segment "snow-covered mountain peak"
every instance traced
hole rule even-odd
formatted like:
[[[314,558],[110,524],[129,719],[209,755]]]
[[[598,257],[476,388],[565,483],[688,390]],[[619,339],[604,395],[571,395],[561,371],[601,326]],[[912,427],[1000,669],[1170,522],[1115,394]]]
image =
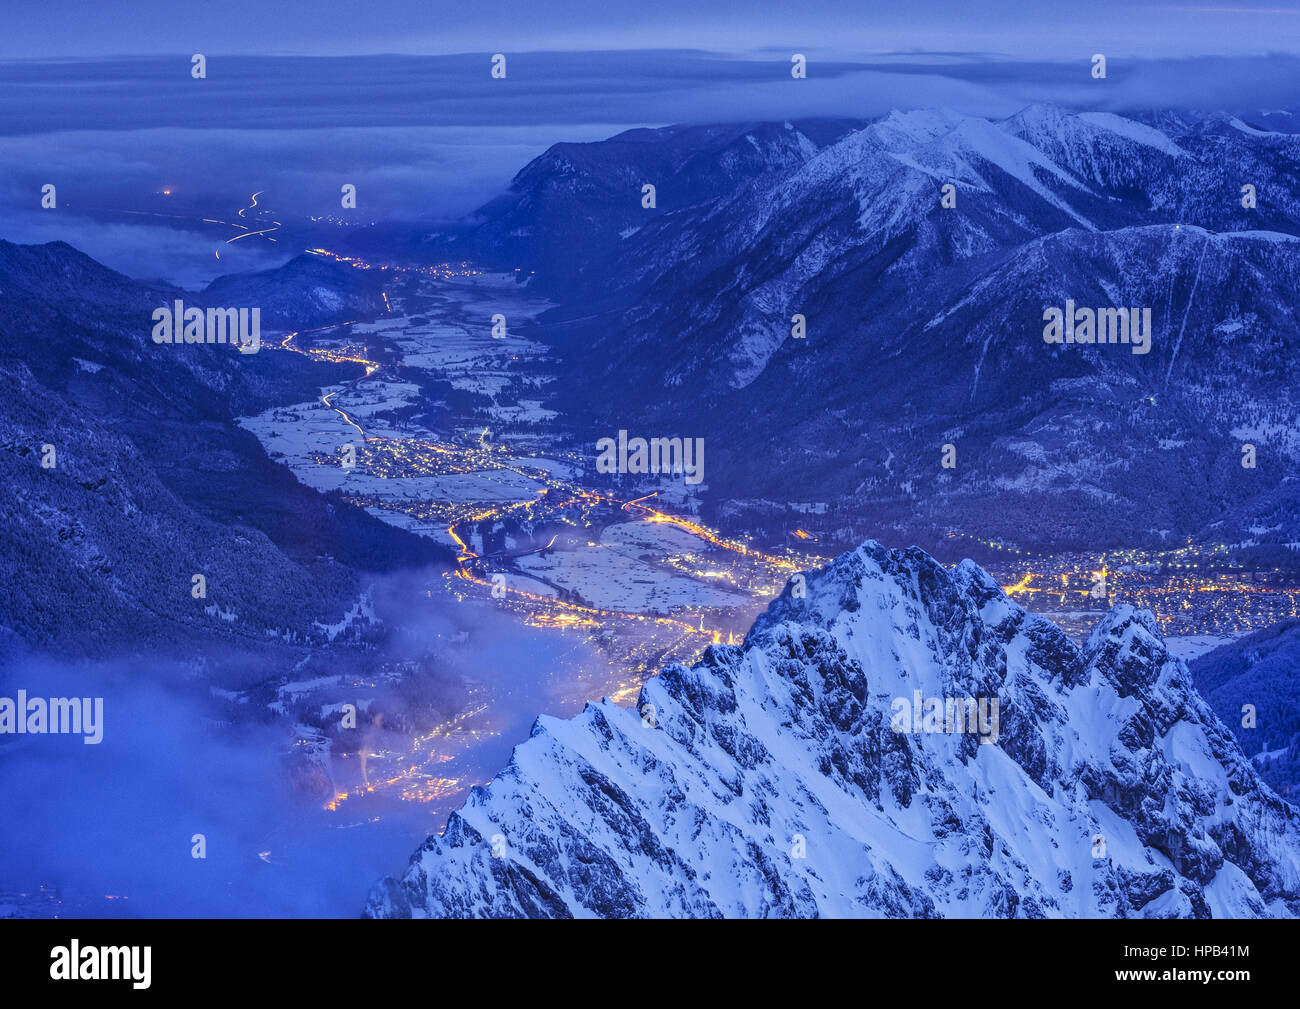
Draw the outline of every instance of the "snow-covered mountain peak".
[[[1293,915],[1300,912],[1300,815],[1268,790],[1194,689],[1183,663],[1167,653],[1151,615],[1119,606],[1104,619],[1082,651],[1048,620],[1025,613],[975,564],[947,569],[919,550],[894,551],[869,543],[788,584],[739,647],[711,647],[694,667],[672,666],[647,682],[634,711],[603,701],[569,720],[541,717],[506,769],[421,847],[400,879],[385,879],[371,894],[366,913],[376,916],[1146,916]]]
[[[927,143],[948,132],[969,118],[948,108],[931,108],[902,111],[895,109],[882,119],[867,128],[889,146],[910,147]]]
[[[998,125],[1005,130],[1049,151],[1074,144],[1095,145],[1099,139],[1106,139],[1113,143],[1130,142],[1155,149],[1174,158],[1188,158],[1188,154],[1163,133],[1156,129],[1132,119],[1109,112],[1089,112],[1073,113],[1054,105],[1035,102]]]

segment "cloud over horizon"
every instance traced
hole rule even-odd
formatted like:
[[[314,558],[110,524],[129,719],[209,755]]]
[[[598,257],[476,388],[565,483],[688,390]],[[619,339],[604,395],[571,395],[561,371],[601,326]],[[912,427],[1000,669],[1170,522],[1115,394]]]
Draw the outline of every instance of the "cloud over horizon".
[[[740,56],[695,50],[538,52],[509,55],[507,80],[492,80],[487,55],[330,57],[212,56],[206,80],[192,79],[188,56],[0,62],[0,184],[0,237],[26,243],[64,239],[121,272],[198,288],[226,272],[276,266],[304,247],[302,230],[276,243],[258,239],[224,245],[235,232],[215,222],[229,220],[259,191],[260,206],[287,224],[335,215],[365,226],[374,221],[436,221],[462,216],[506,189],[516,172],[557,141],[596,141],[633,127],[837,116],[871,119],[900,108],[941,107],[1001,119],[1036,101],[1114,112],[1173,107],[1206,113],[1223,110],[1243,115],[1292,106],[1300,89],[1300,56],[1109,59],[1107,80],[1093,80],[1086,46],[1071,61],[1011,60],[971,52],[907,53],[848,59],[810,57],[807,80],[792,80],[788,53],[768,51]],[[358,210],[339,216],[339,191],[344,182],[358,187]],[[40,188],[50,182],[59,188],[59,210],[40,210]]]

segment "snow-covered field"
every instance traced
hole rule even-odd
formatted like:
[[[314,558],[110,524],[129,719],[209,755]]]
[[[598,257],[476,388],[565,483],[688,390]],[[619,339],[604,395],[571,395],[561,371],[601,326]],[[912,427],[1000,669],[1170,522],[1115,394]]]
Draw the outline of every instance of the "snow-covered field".
[[[401,467],[388,458],[369,463],[367,452],[384,453],[379,439],[436,446],[445,435],[394,417],[394,412],[422,405],[419,385],[399,378],[393,368],[381,368],[372,375],[325,389],[317,400],[272,409],[239,422],[257,436],[270,456],[290,467],[301,481],[321,491],[336,490],[402,506],[414,500],[451,503],[506,503],[532,500],[546,485],[492,464],[473,470],[462,451],[445,468],[455,471],[424,475],[420,465]],[[508,383],[507,365],[522,360],[542,361],[545,348],[512,333],[511,326],[533,318],[547,303],[525,295],[509,277],[478,277],[472,282],[441,281],[436,287],[444,302],[443,315],[401,316],[339,330],[337,346],[356,345],[362,337],[378,335],[401,351],[401,373],[420,372],[464,390],[497,398]],[[487,410],[487,419],[543,422],[555,416],[536,399],[497,402]],[[445,539],[440,524],[427,524],[378,504],[371,513],[398,526]],[[572,468],[559,460],[533,459],[531,467],[565,476]],[[506,336],[492,337],[492,315],[506,316]],[[344,466],[348,445],[356,454],[356,466]]]
[[[505,277],[481,277],[469,280],[427,282],[419,312],[351,326],[301,349],[343,351],[379,338],[400,352],[400,367],[382,366],[359,378],[326,389],[314,400],[269,410],[239,422],[257,436],[270,456],[288,466],[308,486],[359,499],[374,517],[445,544],[459,546],[448,528],[472,513],[476,522],[511,507],[538,501],[543,493],[578,477],[579,461],[535,455],[536,448],[497,451],[486,430],[431,431],[410,419],[428,408],[415,375],[492,399],[481,415],[485,429],[499,422],[537,422],[544,425],[556,415],[543,406],[536,388],[549,380],[545,347],[520,335],[521,326],[547,306]],[[725,559],[710,560],[711,548],[696,536],[670,524],[637,520],[563,534],[552,551],[513,558],[517,588],[538,595],[569,593],[602,610],[665,615],[678,609],[738,609],[752,603],[752,594],[736,585]],[[493,337],[493,316],[505,316],[506,335]],[[478,533],[461,532],[481,552]],[[665,492],[660,498],[672,508],[682,505]]]
[[[1236,639],[1246,632],[1237,633],[1189,635],[1178,637],[1170,637],[1165,639],[1166,646],[1171,653],[1185,661],[1190,661]]]
[[[631,522],[607,527],[593,545],[586,541],[576,549],[556,549],[546,554],[521,557],[515,562],[522,570],[579,593],[586,602],[601,609],[664,614],[675,608],[733,608],[747,603],[748,596],[729,589],[720,572],[716,583],[710,583],[674,570],[662,560],[675,554],[688,554],[699,549],[699,540],[684,531],[668,526]]]

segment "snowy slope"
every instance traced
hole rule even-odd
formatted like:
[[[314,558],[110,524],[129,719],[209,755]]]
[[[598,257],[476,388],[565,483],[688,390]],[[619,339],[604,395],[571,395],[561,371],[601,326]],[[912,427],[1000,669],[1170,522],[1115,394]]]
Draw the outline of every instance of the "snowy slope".
[[[376,885],[365,910],[369,916],[724,916],[1292,916],[1300,912],[1300,814],[1271,793],[1193,687],[1185,664],[1168,653],[1149,614],[1120,606],[1103,621],[1081,652],[1049,621],[1024,612],[970,561],[950,571],[919,550],[891,551],[869,542],[809,576],[801,597],[794,582],[754,625],[743,647],[713,647],[696,667],[671,666],[646,684],[635,712],[604,701],[567,721],[541,717],[504,770],[416,852],[403,876]],[[998,739],[982,744],[978,735],[893,731],[892,704],[920,690],[925,698],[998,699]]]

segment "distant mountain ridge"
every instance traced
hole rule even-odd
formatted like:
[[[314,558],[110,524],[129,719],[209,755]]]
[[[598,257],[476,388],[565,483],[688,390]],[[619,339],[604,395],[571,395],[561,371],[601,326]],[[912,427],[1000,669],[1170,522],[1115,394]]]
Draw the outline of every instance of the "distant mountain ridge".
[[[715,202],[755,177],[779,177],[860,126],[862,120],[821,118],[789,122],[674,126],[628,130],[600,143],[556,143],[518,172],[507,191],[456,225],[413,234],[399,244],[401,257],[422,260],[469,260],[507,270],[518,268],[537,270],[551,294],[572,293],[583,288],[583,271],[605,259],[626,236],[650,218]],[[360,234],[345,240],[342,247],[367,252],[373,236]],[[656,186],[655,208],[642,208],[642,188],[646,183]],[[392,239],[386,234],[380,242],[388,246]]]
[[[264,325],[294,329],[312,328],[333,323],[381,315],[387,310],[379,277],[372,271],[354,269],[309,253],[302,253],[276,269],[225,275],[214,280],[200,293],[205,304],[260,307]]]

